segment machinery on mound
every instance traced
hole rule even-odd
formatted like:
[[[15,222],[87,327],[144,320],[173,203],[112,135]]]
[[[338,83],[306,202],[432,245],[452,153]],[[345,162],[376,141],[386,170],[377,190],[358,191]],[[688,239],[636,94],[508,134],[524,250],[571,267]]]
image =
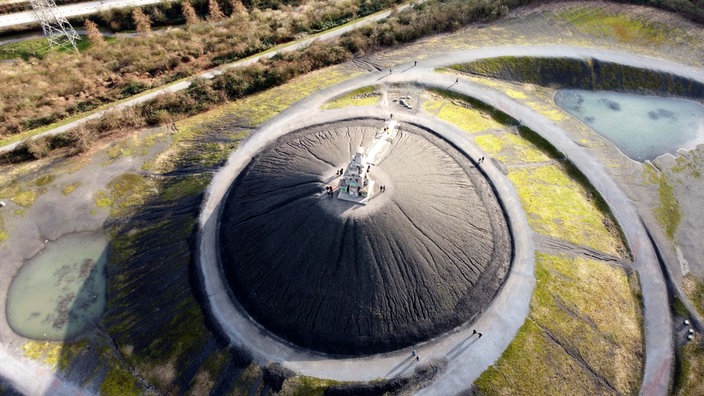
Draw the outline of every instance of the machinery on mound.
[[[386,122],[384,128],[377,135],[366,155],[364,147],[360,146],[343,174],[343,178],[339,183],[338,199],[365,204],[371,199],[374,193],[375,181],[369,177],[371,166],[382,161],[390,149],[393,139],[397,134],[397,121],[390,120]]]
[[[431,131],[406,123],[387,123],[380,132],[379,120],[348,120],[291,132],[259,151],[235,179],[223,203],[219,232],[221,267],[237,304],[254,320],[274,334],[300,346],[331,354],[358,355],[391,351],[433,338],[475,318],[493,299],[507,276],[512,254],[511,238],[503,211],[488,181],[469,159]],[[338,200],[320,192],[324,186],[344,183],[345,191],[337,190]],[[389,191],[369,194],[371,182],[389,186]],[[344,194],[367,201],[365,206],[347,198]]]

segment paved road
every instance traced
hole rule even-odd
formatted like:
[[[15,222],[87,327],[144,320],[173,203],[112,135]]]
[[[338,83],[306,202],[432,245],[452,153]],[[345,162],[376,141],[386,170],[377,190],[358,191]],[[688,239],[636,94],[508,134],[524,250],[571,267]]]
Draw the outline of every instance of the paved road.
[[[58,15],[63,16],[67,18],[77,16],[88,15],[117,8],[121,8],[135,6],[142,6],[161,2],[161,0],[103,0],[101,1],[93,1],[61,6],[58,7]],[[12,27],[26,25],[40,25],[32,10],[22,12],[0,15],[0,31]]]

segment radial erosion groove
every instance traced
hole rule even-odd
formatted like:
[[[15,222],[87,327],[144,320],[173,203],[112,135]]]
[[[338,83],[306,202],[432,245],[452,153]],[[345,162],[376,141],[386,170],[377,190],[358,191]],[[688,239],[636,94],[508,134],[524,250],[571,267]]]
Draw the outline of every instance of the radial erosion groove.
[[[375,180],[373,195],[366,205],[336,199],[340,177],[338,170],[347,166],[358,147],[369,146],[383,128],[384,121],[370,118],[341,121],[313,126],[284,135],[261,149],[235,178],[224,201],[218,235],[222,268],[236,304],[269,331],[299,346],[330,354],[357,355],[386,352],[428,340],[473,319],[487,307],[502,286],[511,265],[512,243],[504,212],[493,190],[476,163],[432,131],[409,123],[401,123],[387,155],[369,168],[369,176]],[[328,186],[336,191],[329,195]]]

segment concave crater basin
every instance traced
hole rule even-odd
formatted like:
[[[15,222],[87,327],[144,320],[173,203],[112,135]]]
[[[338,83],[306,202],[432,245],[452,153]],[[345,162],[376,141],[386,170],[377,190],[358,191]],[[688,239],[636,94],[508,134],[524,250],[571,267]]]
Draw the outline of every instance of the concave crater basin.
[[[327,196],[325,185],[337,186],[336,170],[347,166],[358,146],[368,147],[383,126],[383,120],[360,119],[315,126],[287,134],[260,151],[236,178],[224,202],[219,232],[222,266],[230,287],[239,304],[259,323],[275,334],[302,347],[333,354],[354,355],[386,352],[427,340],[475,318],[491,302],[507,276],[512,255],[512,244],[504,213],[488,181],[466,156],[437,135],[418,126],[402,123],[386,157],[370,169],[370,178],[376,181],[375,196],[365,206]],[[386,192],[378,192],[380,184],[386,186]]]

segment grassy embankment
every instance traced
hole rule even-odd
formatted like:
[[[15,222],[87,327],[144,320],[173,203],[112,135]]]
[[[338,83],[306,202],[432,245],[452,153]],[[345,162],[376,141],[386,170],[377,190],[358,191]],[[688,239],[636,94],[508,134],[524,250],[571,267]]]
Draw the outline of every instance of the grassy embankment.
[[[671,23],[672,16],[663,14],[655,16],[646,9],[637,10],[628,9],[635,12],[617,12],[596,8],[573,8],[556,13],[556,17],[570,24],[583,33],[596,38],[603,38],[627,45],[634,45],[643,50],[660,46],[699,46],[700,36],[694,31],[686,29],[682,23]]]
[[[324,42],[319,42],[304,50],[281,55],[240,70],[231,70],[212,80],[200,80],[186,91],[162,96],[142,105],[105,116],[100,120],[73,131],[63,138],[38,139],[19,148],[9,159],[15,161],[41,157],[56,147],[71,146],[81,146],[95,138],[121,130],[166,123],[207,110],[228,100],[233,100],[283,83],[298,75],[384,48],[415,40],[424,36],[455,30],[470,23],[494,21],[509,10],[507,5],[482,1],[468,2],[457,0],[445,1],[431,0],[396,13],[386,20],[345,33],[342,37]],[[237,59],[244,51],[248,53],[260,51],[262,40],[244,40],[231,32],[228,26],[234,24],[237,32],[260,32],[255,16],[262,13],[235,13],[226,23],[216,25],[197,23],[184,31],[178,30],[166,32],[174,39],[164,41],[163,35],[149,35],[137,37],[128,43],[129,50],[121,50],[114,46],[99,46],[108,49],[103,58],[93,55],[91,59],[102,58],[97,64],[116,68],[113,74],[108,73],[111,80],[88,85],[92,87],[110,87],[121,87],[119,95],[131,95],[150,87],[141,80],[126,78],[124,73],[135,73],[139,76],[152,76],[162,84],[174,80],[168,75],[188,75],[192,69]],[[74,98],[87,96],[99,102],[76,104],[83,111],[100,105],[106,97],[76,92],[74,88],[87,82],[71,76],[60,76],[59,72],[73,72],[71,66],[47,73],[46,66],[40,74],[47,75],[52,74],[63,82],[60,86]],[[218,44],[229,54],[223,57],[195,61],[195,56],[204,52],[202,37],[193,38],[199,31],[206,38],[227,37],[230,41]],[[36,119],[37,125],[25,125],[23,119],[5,111],[3,117],[15,117],[2,125],[8,128],[7,133],[15,135],[22,130],[56,122],[52,115]],[[39,73],[32,65],[19,65],[24,67],[24,76]],[[26,102],[20,93],[36,90],[24,90],[12,97],[14,101]],[[33,96],[54,103],[51,95],[45,94]],[[158,59],[151,59],[139,48],[147,48],[149,54],[156,54]],[[10,108],[35,109],[42,106],[9,106]],[[65,66],[69,66],[79,58],[65,58]],[[168,43],[179,43],[178,48],[168,48]],[[119,61],[111,62],[115,54],[120,54]],[[515,7],[523,3],[517,1],[508,4]],[[27,135],[34,135],[38,130],[33,128]],[[55,66],[56,62],[49,60],[47,64]],[[184,39],[193,46],[183,45]],[[124,52],[132,55],[124,58]],[[166,58],[162,53],[172,54]]]
[[[266,370],[258,366],[246,371],[248,360],[222,345],[211,351],[213,343],[219,342],[208,328],[199,303],[190,286],[190,242],[202,193],[209,182],[212,171],[226,159],[252,127],[260,124],[297,101],[318,90],[355,76],[357,72],[340,66],[315,72],[295,80],[284,87],[278,87],[214,109],[206,113],[178,122],[178,132],[169,134],[162,129],[150,133],[131,136],[105,147],[105,167],[116,161],[132,161],[146,155],[152,145],[169,141],[169,146],[154,158],[145,162],[143,168],[157,177],[127,173],[105,181],[104,189],[99,187],[92,196],[95,212],[109,210],[113,239],[111,249],[109,315],[105,318],[108,331],[117,342],[117,350],[99,334],[75,343],[27,342],[24,354],[38,362],[69,372],[88,358],[98,362],[84,374],[86,383],[97,381],[102,394],[136,394],[153,385],[162,391],[181,389],[202,390],[210,388],[225,375],[243,375],[236,382],[246,393],[251,389],[267,390],[270,385],[261,380]],[[26,163],[14,166],[3,193],[26,204],[28,208],[49,189],[58,189],[68,200],[82,199],[70,195],[81,183],[61,184],[52,181],[62,172],[72,172],[91,163],[82,156],[69,159],[52,174],[49,160]],[[296,376],[286,388],[313,390],[335,383]],[[153,302],[166,313],[162,316],[140,309],[147,305],[145,301]],[[150,281],[145,273],[164,272],[158,282]],[[169,288],[154,295],[155,285],[169,281]],[[147,251],[162,251],[158,260],[139,253]],[[190,362],[196,356],[203,359],[194,374]],[[193,375],[191,382],[181,383],[182,376]],[[48,176],[31,176],[39,170]],[[155,222],[153,212],[162,213]],[[148,322],[150,331],[142,327]],[[88,341],[92,348],[84,349]]]
[[[112,266],[116,268],[110,283],[111,295],[108,317],[109,331],[115,338],[123,356],[147,381],[161,390],[187,389],[197,393],[221,383],[224,370],[237,377],[230,391],[245,393],[266,390],[269,385],[261,380],[267,371],[222,346],[212,349],[215,337],[205,325],[206,321],[195,295],[185,290],[191,290],[188,279],[191,251],[188,241],[194,228],[201,195],[210,178],[211,171],[221,164],[247,133],[246,127],[260,124],[295,102],[317,90],[354,76],[339,67],[313,73],[293,81],[286,86],[272,89],[226,105],[177,123],[178,132],[173,135],[170,147],[152,161],[145,163],[145,169],[161,174],[184,171],[187,166],[192,170],[169,182],[155,182],[156,193],[141,198],[147,202],[122,198],[126,202],[134,202],[136,213],[131,217],[149,216],[149,209],[174,204],[191,202],[193,211],[183,216],[163,216],[158,223],[131,220],[125,227],[117,230],[112,246],[114,253]],[[149,311],[134,308],[134,301],[143,299],[143,293],[154,291],[148,278],[134,274],[142,272],[139,251],[151,249],[151,245],[164,243],[164,230],[169,230],[169,247],[158,263],[151,263],[149,272],[162,270],[169,273],[171,291],[162,291],[157,297],[162,302],[162,309],[173,313],[173,317],[162,315],[152,318],[142,317]],[[329,382],[300,377],[290,382],[286,389],[310,391],[333,384]],[[183,384],[184,370],[192,371],[190,356],[199,356],[204,361],[194,372],[191,383]],[[145,334],[138,329],[143,321],[151,321],[153,328]],[[120,211],[112,215],[123,218],[126,212]],[[136,333],[147,340],[135,339]]]
[[[0,54],[7,56],[17,55],[16,61],[0,66],[0,83],[3,87],[0,111],[0,137],[6,139],[19,133],[33,130],[102,106],[195,74],[209,68],[242,59],[302,36],[338,26],[358,17],[370,14],[394,4],[395,0],[367,3],[360,0],[340,1],[312,1],[301,7],[293,7],[271,1],[269,6],[280,5],[280,9],[242,9],[216,21],[200,20],[180,28],[111,40],[87,46],[87,40],[82,40],[79,55],[68,51],[46,51],[40,39],[8,45]],[[21,60],[23,56],[32,59]]]
[[[547,62],[515,58],[496,58],[475,64],[480,67],[473,70],[483,74],[506,77],[517,80],[518,84],[496,81],[482,81],[486,84],[504,91],[510,96],[547,117],[562,124],[571,122],[564,119],[564,115],[555,116],[559,109],[551,100],[551,95],[535,95],[534,91],[544,89],[528,84],[520,84],[521,80],[536,83],[546,83],[540,77],[536,78],[526,69],[526,65],[547,65],[551,72],[573,69],[576,74],[583,73],[585,68],[574,64],[567,66],[565,60],[555,60]],[[609,89],[666,94],[676,92],[685,96],[692,94],[696,96],[701,95],[702,89],[690,81],[671,76],[612,65],[618,71],[620,78],[593,82],[595,84],[607,84],[600,88]],[[644,182],[657,186],[658,205],[653,208],[655,219],[670,240],[674,240],[682,215],[672,182],[664,173],[657,172],[650,164],[644,164],[643,169]],[[704,350],[702,346],[695,343],[687,343],[678,352],[678,360],[676,385],[678,389],[688,389],[697,385],[691,379],[701,375],[703,366],[700,362],[686,360],[701,358],[701,353],[695,353],[697,348]],[[704,283],[690,275],[683,280],[684,289],[697,311],[704,312]],[[698,178],[700,173],[694,163],[689,163],[681,157],[673,169],[675,173],[687,171],[690,177]],[[562,79],[552,81],[558,86],[567,86],[584,84],[585,80],[578,78],[576,80]],[[581,145],[590,146],[595,145],[595,139],[593,133],[581,133],[586,139],[579,139]],[[662,36],[655,31],[643,35],[653,43]],[[686,309],[680,304],[683,312],[674,311],[676,317],[687,318]],[[607,166],[615,166],[611,162],[607,160]],[[657,29],[667,29],[658,25]]]
[[[329,101],[322,106],[323,109],[337,109],[352,106],[372,106],[377,104],[381,99],[381,94],[376,86],[368,86],[357,89],[333,99]]]
[[[528,319],[500,360],[475,382],[476,390],[483,394],[534,393],[562,394],[580,389],[585,394],[615,391],[628,394],[637,393],[643,364],[642,321],[637,277],[632,271],[605,263],[571,255],[567,252],[556,256],[538,253],[536,259],[536,285]],[[509,171],[509,177],[516,187],[532,227],[538,232],[608,253],[622,256],[626,250],[618,230],[604,225],[614,220],[596,202],[596,193],[591,187],[574,180],[559,157],[540,140],[530,141],[536,137],[524,129],[520,133],[493,119],[490,109],[479,107],[475,103],[433,94],[424,106],[425,110],[457,125],[472,135],[476,143],[493,158],[503,162]]]

